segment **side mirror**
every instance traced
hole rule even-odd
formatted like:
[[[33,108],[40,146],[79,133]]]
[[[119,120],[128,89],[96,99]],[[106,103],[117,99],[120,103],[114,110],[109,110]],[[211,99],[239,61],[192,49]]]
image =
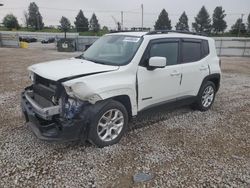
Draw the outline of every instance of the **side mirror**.
[[[167,62],[167,58],[163,57],[151,57],[149,60],[149,67],[154,69],[155,68],[162,68],[166,67]]]

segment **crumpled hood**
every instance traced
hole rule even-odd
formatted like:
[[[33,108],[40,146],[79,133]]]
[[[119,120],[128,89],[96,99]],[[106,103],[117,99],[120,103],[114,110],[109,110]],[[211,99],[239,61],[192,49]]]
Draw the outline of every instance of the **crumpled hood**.
[[[60,60],[36,64],[29,67],[28,66],[28,70],[32,71],[40,76],[45,78],[51,80],[57,81],[63,79],[78,76],[90,75],[92,74],[110,71],[118,70],[119,66],[104,65],[81,59],[73,58],[70,59]]]

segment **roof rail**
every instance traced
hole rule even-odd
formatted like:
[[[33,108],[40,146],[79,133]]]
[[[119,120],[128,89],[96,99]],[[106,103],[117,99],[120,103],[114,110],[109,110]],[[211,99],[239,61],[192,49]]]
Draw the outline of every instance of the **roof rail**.
[[[176,33],[189,34],[193,35],[208,36],[206,33],[200,33],[187,31],[177,30],[154,30],[156,31],[151,31],[146,34],[147,35],[161,34]]]
[[[114,33],[127,32],[148,32],[148,30],[138,30],[140,31],[134,30],[119,30],[121,31],[114,30],[110,30],[109,33]]]

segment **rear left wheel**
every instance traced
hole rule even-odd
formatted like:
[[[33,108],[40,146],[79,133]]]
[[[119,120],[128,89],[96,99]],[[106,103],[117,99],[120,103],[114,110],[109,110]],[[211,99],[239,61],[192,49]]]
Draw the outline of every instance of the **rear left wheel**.
[[[206,111],[211,108],[212,105],[214,101],[216,92],[216,88],[214,83],[210,81],[208,81],[202,86],[197,97],[197,100],[195,104],[194,103],[194,108],[199,110],[202,111]]]

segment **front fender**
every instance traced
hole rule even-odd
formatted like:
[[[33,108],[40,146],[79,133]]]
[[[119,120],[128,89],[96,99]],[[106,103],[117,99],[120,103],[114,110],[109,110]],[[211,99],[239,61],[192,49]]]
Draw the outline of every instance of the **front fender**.
[[[102,99],[103,100],[104,100],[117,97],[119,96],[123,96],[125,95],[129,97],[131,104],[131,108],[132,116],[138,115],[137,114],[137,109],[138,111],[137,107],[136,98],[136,93],[131,89],[127,88],[124,88],[120,89],[116,89],[100,92],[102,93],[98,93],[98,94]]]

